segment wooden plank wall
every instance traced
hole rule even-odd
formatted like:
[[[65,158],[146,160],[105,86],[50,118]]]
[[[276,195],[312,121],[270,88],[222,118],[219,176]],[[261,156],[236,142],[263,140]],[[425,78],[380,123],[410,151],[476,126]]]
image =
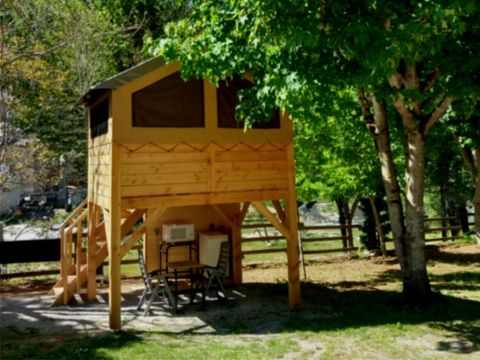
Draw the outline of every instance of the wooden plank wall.
[[[288,185],[286,144],[261,144],[253,146],[242,144],[212,144],[188,144],[164,145],[149,144],[141,145],[130,144],[121,146],[121,156],[122,160],[121,177],[122,197],[129,197],[207,193],[224,193],[242,191],[269,190],[288,190]]]
[[[88,150],[88,196],[89,200],[104,208],[109,208],[109,200],[111,177],[111,143],[96,141],[94,142],[90,142]]]

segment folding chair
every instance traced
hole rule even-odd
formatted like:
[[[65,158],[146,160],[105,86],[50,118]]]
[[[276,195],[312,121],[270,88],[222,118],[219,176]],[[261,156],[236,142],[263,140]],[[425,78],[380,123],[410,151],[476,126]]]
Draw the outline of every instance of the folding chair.
[[[173,309],[174,305],[174,299],[172,294],[168,285],[167,274],[159,274],[159,271],[156,271],[149,273],[146,271],[145,262],[142,249],[138,249],[138,259],[143,281],[144,281],[145,288],[139,302],[137,306],[137,311],[141,309],[142,305],[147,301],[145,310],[144,311],[144,317],[150,312],[151,305],[156,298],[161,294],[164,300],[166,300]],[[155,274],[158,278],[155,288],[154,286],[153,278]]]
[[[208,277],[208,283],[205,289],[205,294],[207,294],[212,286],[216,286],[216,294],[218,299],[222,299],[219,294],[219,290],[221,290],[223,294],[223,299],[228,302],[228,297],[224,287],[224,279],[227,275],[229,259],[229,252],[230,248],[229,243],[225,241],[221,243],[220,247],[219,258],[216,267],[205,266],[203,270],[204,276]]]

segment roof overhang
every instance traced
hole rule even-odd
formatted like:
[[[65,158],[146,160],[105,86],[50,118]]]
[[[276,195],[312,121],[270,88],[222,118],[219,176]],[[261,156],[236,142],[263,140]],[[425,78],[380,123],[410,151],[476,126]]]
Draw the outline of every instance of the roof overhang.
[[[80,100],[83,103],[87,105],[93,103],[97,99],[108,91],[114,89],[116,89],[166,64],[165,62],[158,57],[156,57],[143,62],[137,65],[115,75],[90,88],[88,92],[83,95]]]

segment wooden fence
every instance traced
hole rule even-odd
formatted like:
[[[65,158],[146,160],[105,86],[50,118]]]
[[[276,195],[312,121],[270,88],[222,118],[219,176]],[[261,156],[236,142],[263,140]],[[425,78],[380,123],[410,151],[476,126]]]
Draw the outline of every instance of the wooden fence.
[[[300,254],[304,255],[333,253],[338,252],[349,253],[358,249],[354,246],[353,235],[353,229],[361,227],[358,225],[349,226],[345,225],[328,225],[306,226],[300,222],[298,227],[299,231],[299,236]],[[255,243],[262,243],[271,245],[261,249],[250,249],[242,251],[242,255],[266,254],[270,253],[287,252],[286,244],[283,246],[271,246],[272,242],[286,239],[275,231],[267,231],[274,228],[272,224],[257,221],[246,224],[242,226],[242,244]],[[312,248],[312,245],[305,249],[304,244],[327,244],[328,242],[328,247]],[[251,236],[252,229],[256,232],[257,236]],[[332,236],[331,231],[336,231],[339,233]],[[248,237],[245,230],[246,230],[250,233]]]
[[[345,226],[339,225],[329,225],[307,226],[299,223],[299,250],[303,262],[304,255],[335,253],[345,253],[350,254],[357,250],[353,241],[353,229],[360,228],[360,225]],[[31,240],[11,242],[0,242],[0,264],[60,261],[60,238],[54,239]],[[284,237],[273,231],[273,226],[265,220],[256,218],[246,222],[242,227],[242,244],[255,243],[265,244],[264,248],[249,249],[242,252],[243,256],[258,254],[286,253],[286,244],[281,246],[267,246],[275,242],[284,240]],[[461,227],[457,216],[445,217],[425,218],[426,242],[453,241],[461,239]],[[0,279],[5,279],[51,275],[59,275],[59,268],[45,270],[17,272],[11,273],[0,273]],[[137,259],[123,259],[121,264],[132,264],[137,263]],[[256,236],[246,236],[245,232],[252,232],[256,233]],[[473,226],[473,218],[468,224]],[[331,232],[337,232],[333,237]],[[109,262],[103,262],[104,267]],[[469,214],[469,219],[474,215]],[[442,236],[437,236],[440,231]],[[432,238],[428,234],[433,234]],[[317,249],[315,245],[320,245]]]
[[[337,253],[350,253],[359,249],[354,246],[353,235],[353,229],[357,229],[361,227],[360,225],[325,225],[307,226],[301,223],[298,225],[299,233],[300,256],[314,254]],[[446,217],[434,217],[425,219],[425,224],[426,242],[453,241],[462,238],[462,229],[459,218],[454,216]],[[247,223],[242,226],[242,244],[246,244],[255,242],[260,243],[269,244],[273,241],[284,240],[284,237],[280,235],[275,231],[268,232],[274,226],[261,219],[256,218]],[[257,249],[251,249],[242,251],[243,256],[250,255],[286,252],[286,245],[281,247],[266,246],[265,248]],[[312,244],[326,243],[330,244],[335,243],[339,245],[327,249],[323,248],[313,249],[309,245],[309,249],[305,249],[305,244]],[[246,236],[244,232],[256,230],[257,236]],[[468,221],[469,227],[474,224],[473,219]],[[336,235],[331,235],[332,230],[338,233]],[[468,214],[469,220],[474,214]],[[259,234],[263,231],[263,235]],[[437,234],[441,232],[440,236]]]

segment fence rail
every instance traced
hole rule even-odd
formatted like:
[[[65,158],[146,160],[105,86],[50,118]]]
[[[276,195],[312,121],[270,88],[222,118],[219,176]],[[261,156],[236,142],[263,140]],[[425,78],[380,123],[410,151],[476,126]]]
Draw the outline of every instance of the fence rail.
[[[301,223],[298,225],[299,235],[299,245],[301,246],[300,253],[304,255],[320,254],[340,252],[343,253],[350,253],[357,250],[353,245],[353,239],[351,238],[352,230],[360,227],[360,225],[323,225],[307,226]],[[269,234],[268,230],[274,227],[269,223],[262,223],[259,219],[255,219],[252,223],[247,223],[242,226],[242,230],[257,230],[258,233],[262,229],[265,235],[261,236],[247,237],[242,233],[242,244],[257,243],[265,242],[266,243],[273,241],[285,240],[284,236],[273,234]],[[281,247],[271,247],[259,249],[250,249],[241,251],[243,256],[250,255],[286,252],[287,246]],[[303,249],[303,244],[310,243],[339,242],[341,243],[339,247],[314,249]],[[323,232],[328,231],[335,231],[339,231],[340,235],[336,235],[324,236]],[[312,237],[312,232],[314,233]]]
[[[353,245],[353,241],[350,237],[352,233],[353,229],[359,229],[362,225],[354,224],[350,226],[346,225],[305,225],[299,222],[299,242],[301,247],[300,252],[306,255],[329,253],[350,253],[359,249]],[[462,228],[459,217],[454,216],[447,216],[443,217],[435,217],[425,218],[425,234],[432,234],[442,232],[442,236],[426,237],[425,242],[452,241],[460,239]],[[261,236],[249,237],[242,236],[242,244],[267,242],[284,240],[283,236],[269,234],[269,230],[275,227],[271,224],[266,222],[262,222],[262,219],[252,219],[251,222],[243,225],[241,230],[263,230],[265,235]],[[241,253],[244,255],[265,254],[272,253],[286,252],[286,246],[284,247],[271,247],[263,249],[245,250]],[[339,246],[331,249],[325,249],[305,250],[302,244],[332,242],[334,241],[339,242]],[[328,236],[323,236],[322,232],[327,231],[338,231],[340,235]],[[307,236],[305,232],[316,232],[316,236]],[[467,223],[470,226],[474,225],[473,219]],[[440,225],[430,224],[434,222],[440,222]],[[468,214],[468,219],[474,215]]]
[[[306,226],[300,222],[299,227],[300,250],[301,255],[336,253],[351,253],[357,250],[349,236],[353,229],[359,229],[361,225],[324,225]],[[56,261],[60,260],[60,238],[55,239],[25,240],[12,242],[6,241],[0,243],[0,264]],[[426,242],[453,241],[460,239],[462,227],[457,223],[460,219],[454,216],[425,218],[426,227],[425,231],[426,235],[442,231],[442,235],[424,239]],[[252,237],[242,237],[242,244],[257,243],[265,243],[284,240],[284,236],[269,234],[268,230],[273,229],[273,225],[260,219],[254,219],[253,222],[244,224],[241,230],[263,230],[264,234]],[[6,279],[52,275],[60,275],[60,268],[53,269],[4,273],[0,273],[0,279]],[[286,246],[280,247],[271,247],[259,249],[251,249],[242,251],[243,256],[260,254],[279,253],[286,253]],[[340,245],[334,248],[304,249],[303,244],[327,243],[325,242],[336,242]],[[446,222],[452,222],[452,225],[429,227],[430,222]],[[318,235],[326,231],[338,231],[340,235],[328,236]],[[120,262],[125,265],[137,263],[136,259],[124,259]],[[469,226],[474,224],[473,220],[468,222]],[[107,266],[109,262],[104,262],[101,266]],[[474,214],[468,214],[469,221]],[[343,229],[346,235],[341,234]],[[312,236],[311,232],[318,233]],[[450,235],[444,235],[450,231]]]

